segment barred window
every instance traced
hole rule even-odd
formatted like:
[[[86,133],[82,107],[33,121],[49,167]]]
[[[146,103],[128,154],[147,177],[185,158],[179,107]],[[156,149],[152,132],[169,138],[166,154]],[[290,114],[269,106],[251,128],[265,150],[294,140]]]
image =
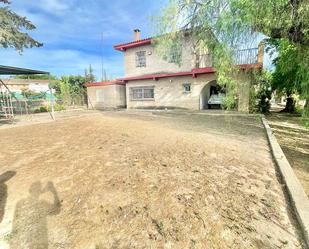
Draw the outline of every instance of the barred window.
[[[181,49],[180,51],[177,47],[173,47],[170,51],[168,57],[168,62],[171,63],[179,63],[181,59]]]
[[[183,92],[187,92],[185,93],[191,92],[191,84],[190,83],[187,83],[183,84]]]
[[[138,51],[140,52],[136,52],[136,67],[146,67],[146,51]]]
[[[130,96],[131,100],[153,100],[154,98],[154,87],[133,87],[135,88],[130,88]]]

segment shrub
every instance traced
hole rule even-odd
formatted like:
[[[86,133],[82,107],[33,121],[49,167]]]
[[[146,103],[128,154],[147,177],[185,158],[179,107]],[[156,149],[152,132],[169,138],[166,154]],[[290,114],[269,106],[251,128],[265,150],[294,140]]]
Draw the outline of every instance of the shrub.
[[[46,106],[42,106],[38,109],[40,109],[40,112],[48,112],[48,110]]]
[[[66,109],[64,104],[56,104],[55,107],[55,111],[59,111],[64,110]]]
[[[34,113],[48,112],[48,108],[45,106],[41,106],[38,108],[34,109]]]
[[[60,104],[56,103],[54,106],[54,111],[61,111],[66,109],[64,104]],[[49,106],[48,109],[48,111],[51,111],[51,106]]]
[[[230,110],[238,108],[237,107],[237,102],[235,97],[231,95],[226,95],[222,100],[222,109]]]

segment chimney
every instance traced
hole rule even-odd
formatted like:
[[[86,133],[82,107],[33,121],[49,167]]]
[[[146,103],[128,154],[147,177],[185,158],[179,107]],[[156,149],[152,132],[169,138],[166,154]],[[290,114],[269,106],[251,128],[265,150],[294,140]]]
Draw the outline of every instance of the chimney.
[[[134,29],[134,41],[136,41],[140,40],[140,30],[138,29]]]

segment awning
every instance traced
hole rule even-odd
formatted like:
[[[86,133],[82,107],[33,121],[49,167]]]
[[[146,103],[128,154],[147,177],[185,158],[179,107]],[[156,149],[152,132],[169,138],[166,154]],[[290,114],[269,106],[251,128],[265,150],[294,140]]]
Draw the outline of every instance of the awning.
[[[13,67],[0,65],[0,75],[25,75],[42,74],[49,74],[49,72],[42,71],[29,69],[23,68]]]

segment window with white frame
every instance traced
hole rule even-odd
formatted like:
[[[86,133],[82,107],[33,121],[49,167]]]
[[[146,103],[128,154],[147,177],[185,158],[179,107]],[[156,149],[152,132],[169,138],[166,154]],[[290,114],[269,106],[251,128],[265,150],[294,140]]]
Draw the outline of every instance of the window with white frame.
[[[130,88],[130,99],[133,100],[154,100],[154,88],[153,86],[151,87],[134,87]]]
[[[186,83],[184,84],[183,85],[183,92],[187,93],[191,92],[191,84],[190,83]]]
[[[96,90],[96,102],[104,102],[104,90]]]
[[[146,67],[146,51],[139,51],[137,52],[136,53],[136,67]]]

